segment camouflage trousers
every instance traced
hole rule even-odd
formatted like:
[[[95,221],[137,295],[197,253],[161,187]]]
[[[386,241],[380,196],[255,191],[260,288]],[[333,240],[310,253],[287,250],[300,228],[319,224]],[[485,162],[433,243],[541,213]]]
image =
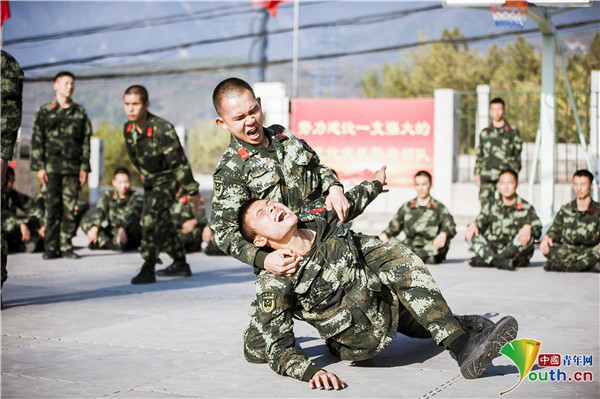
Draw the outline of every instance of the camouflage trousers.
[[[185,260],[185,249],[177,232],[175,224],[171,216],[170,208],[175,200],[177,189],[175,181],[144,189],[144,203],[142,219],[142,227],[141,256],[146,261],[153,263],[162,263],[159,257],[161,250],[165,252],[175,260]]]
[[[185,248],[186,253],[200,252],[202,248],[202,228],[198,224],[190,233],[186,234],[182,233],[181,226],[177,226],[179,235]]]
[[[433,244],[433,240],[428,242],[423,245],[421,242],[417,242],[408,238],[401,242],[401,243],[407,247],[424,261],[430,256],[436,257],[441,260],[445,259],[447,254],[449,250],[449,246],[450,240],[448,239],[445,246],[439,249],[436,249]]]
[[[491,201],[496,200],[497,181],[481,181],[479,191],[479,200],[483,208],[483,204],[487,203]]]
[[[93,249],[110,249],[117,246],[118,228],[111,226],[104,227],[100,226],[98,230],[97,245],[90,248]],[[127,236],[127,243],[123,249],[124,250],[136,250],[140,245],[142,237],[142,227],[138,224],[134,224],[124,229]]]
[[[586,271],[593,267],[598,262],[600,262],[600,244],[593,246],[571,245],[563,243],[564,244],[555,244],[551,247],[549,253],[545,255],[547,259],[566,265],[566,272],[579,272]]]
[[[515,266],[527,266],[534,252],[534,243],[533,236],[525,246],[523,246],[517,234],[510,243],[490,243],[484,238],[482,234],[478,235],[474,235],[469,244],[477,256],[484,260],[486,263],[490,264],[494,258],[499,259],[512,259]]]
[[[396,296],[400,303],[398,331],[411,337],[420,338],[432,337],[438,344],[447,346],[456,338],[464,333],[451,311],[429,271],[420,259],[404,245],[394,243],[384,242],[375,237],[360,234],[356,234],[355,240],[360,256],[369,268],[377,274],[382,282]],[[244,344],[244,354],[247,361],[254,363],[266,363],[265,342],[262,336],[258,313],[259,309],[256,298],[252,303],[249,313],[251,321],[243,336]],[[328,346],[332,347],[332,342],[328,342]]]
[[[72,250],[72,237],[77,228],[76,212],[75,208],[81,188],[78,175],[66,175],[49,173],[44,196],[46,226],[45,227],[45,249],[48,251],[55,251],[59,250],[63,251]]]

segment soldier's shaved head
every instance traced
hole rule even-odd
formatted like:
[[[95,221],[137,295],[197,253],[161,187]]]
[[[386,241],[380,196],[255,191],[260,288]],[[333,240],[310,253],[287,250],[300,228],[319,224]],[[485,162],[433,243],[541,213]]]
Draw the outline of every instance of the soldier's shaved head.
[[[578,177],[587,177],[589,180],[590,184],[592,184],[594,179],[593,176],[593,174],[586,169],[581,169],[579,170],[578,170],[574,173],[573,178]]]
[[[249,199],[243,203],[238,212],[238,227],[241,234],[243,238],[247,241],[251,243],[253,242],[257,234],[255,230],[250,227],[250,223],[246,219],[247,214],[249,209],[258,199]]]
[[[247,90],[251,92],[254,97],[256,97],[254,92],[251,86],[245,81],[239,78],[233,77],[227,79],[220,82],[215,88],[213,92],[213,104],[217,113],[222,117],[221,108],[222,102],[224,98],[233,95],[237,95]]]
[[[138,85],[132,85],[124,92],[124,96],[132,94],[141,96],[140,97],[140,99],[144,104],[148,102],[149,95],[147,90],[144,86]]]
[[[519,181],[518,174],[518,173],[511,169],[506,169],[501,172],[499,176],[501,176],[508,173],[509,174],[511,174],[514,178],[516,183],[517,182]]]
[[[421,170],[417,172],[414,177],[415,179],[420,176],[422,176],[426,177],[429,181],[430,185],[432,182],[432,177],[430,173],[424,170]]]

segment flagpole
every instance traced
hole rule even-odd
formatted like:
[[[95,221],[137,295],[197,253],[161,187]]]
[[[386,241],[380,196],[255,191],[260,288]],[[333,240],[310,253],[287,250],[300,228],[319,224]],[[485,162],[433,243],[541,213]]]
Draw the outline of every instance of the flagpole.
[[[292,75],[292,89],[291,98],[298,98],[298,39],[299,17],[299,0],[294,0],[294,11],[293,34],[293,52]]]

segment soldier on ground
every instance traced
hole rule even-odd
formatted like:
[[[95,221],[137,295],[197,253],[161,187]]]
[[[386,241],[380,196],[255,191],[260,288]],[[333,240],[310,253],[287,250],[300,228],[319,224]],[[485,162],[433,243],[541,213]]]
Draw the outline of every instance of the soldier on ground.
[[[326,211],[321,202],[305,210],[299,217],[285,205],[266,199],[258,200],[250,199],[240,208],[239,223],[243,236],[257,246],[289,250],[303,257],[292,277],[277,276],[264,270],[259,271],[256,289],[259,306],[258,318],[265,343],[265,361],[277,373],[308,382],[311,388],[340,389],[345,387],[345,382],[334,374],[319,368],[294,346],[293,320],[295,316],[314,326],[325,340],[330,351],[344,360],[359,361],[371,358],[386,348],[398,332],[416,338],[433,338],[437,344],[450,349],[457,358],[462,375],[469,379],[477,378],[485,372],[504,344],[516,338],[518,326],[516,320],[508,315],[495,324],[480,316],[454,316],[430,273],[421,260],[403,245],[384,242],[352,231],[332,211]],[[364,182],[346,193],[350,206],[348,218],[356,217],[381,191],[386,177],[379,170],[372,181]]]
[[[6,200],[6,176],[8,164],[12,159],[15,145],[21,124],[22,114],[22,95],[24,74],[18,62],[9,54],[2,50],[1,53],[1,117],[0,168],[1,200],[3,204]],[[3,285],[7,278],[7,262],[8,246],[6,238],[6,232],[2,226],[1,233],[1,285]]]
[[[515,267],[527,266],[534,251],[534,242],[541,234],[541,222],[532,205],[519,197],[516,193],[518,185],[518,176],[515,170],[506,170],[501,173],[497,185],[501,198],[490,202],[486,202],[475,221],[469,224],[465,233],[465,239],[476,254],[468,264],[475,267],[494,267],[507,270],[515,270]]]
[[[600,204],[592,200],[590,195],[593,185],[593,174],[587,170],[582,169],[575,172],[573,176],[573,188],[576,196],[575,200],[562,206],[555,218],[552,225],[540,243],[540,248],[542,252],[548,259],[544,266],[545,271],[568,272],[581,272],[585,271],[600,272]]]
[[[11,252],[23,252],[32,253],[42,249],[44,244],[43,239],[39,232],[42,227],[43,215],[43,210],[37,206],[32,198],[25,194],[19,192],[14,189],[15,179],[15,172],[13,168],[9,166],[7,173],[6,188],[7,194],[6,199],[2,201],[2,228],[7,232],[8,250]],[[26,218],[19,217],[17,213],[18,208],[25,213]]]
[[[479,198],[482,208],[485,203],[496,199],[496,184],[502,171],[510,169],[518,173],[521,169],[521,162],[522,140],[518,129],[510,126],[504,117],[506,111],[504,101],[500,98],[494,98],[490,103],[489,113],[492,120],[490,125],[481,131],[479,138],[479,145],[476,151],[476,160],[474,174],[474,183],[480,187],[479,194]]]
[[[283,203],[294,211],[298,211],[306,202],[326,195],[325,205],[329,211],[334,209],[341,220],[346,220],[349,204],[343,192],[343,188],[331,169],[321,164],[318,156],[306,142],[297,138],[282,125],[263,126],[264,117],[260,100],[247,82],[237,78],[229,78],[219,83],[213,91],[213,104],[217,113],[216,124],[231,134],[230,144],[222,156],[215,170],[213,208],[211,223],[217,245],[227,254],[251,266],[257,271],[264,269],[281,276],[290,276],[295,273],[296,268],[302,257],[287,249],[274,251],[256,247],[240,235],[237,217],[241,205],[250,198],[268,199]],[[258,329],[256,300],[249,311],[252,316],[251,327],[246,331],[244,351],[246,358],[252,361],[264,361],[264,341]]]
[[[415,173],[414,180],[417,197],[402,205],[385,230],[378,237],[384,241],[389,241],[404,231],[407,238],[401,242],[414,252],[427,264],[438,264],[445,260],[449,249],[450,241],[456,234],[456,227],[453,217],[445,206],[430,195],[432,179],[429,172],[423,170]]]
[[[46,188],[45,199],[45,246],[44,259],[52,259],[63,257],[75,259],[80,257],[73,252],[72,237],[78,226],[75,217],[75,208],[82,186],[86,183],[90,169],[90,139],[92,135],[92,127],[84,108],[72,101],[72,96],[75,86],[75,79],[72,73],[66,71],[56,74],[54,81],[55,99],[50,103],[43,105],[36,114],[33,129],[32,143],[31,170],[35,171],[42,186]]]
[[[140,246],[142,236],[141,219],[143,200],[142,195],[131,189],[130,174],[128,169],[120,167],[114,171],[112,183],[114,189],[106,192],[100,198],[93,213],[83,220],[82,227],[88,238],[88,248],[93,249],[108,249],[124,251],[129,250],[135,250]]]
[[[144,262],[140,271],[131,281],[132,284],[147,284],[156,282],[156,275],[189,277],[192,273],[186,258],[185,250],[170,212],[171,207],[178,196],[187,195],[196,210],[201,208],[202,198],[199,193],[199,185],[194,179],[191,168],[173,125],[165,120],[154,115],[148,111],[150,104],[147,91],[143,86],[135,85],[129,87],[124,94],[124,109],[129,121],[124,124],[123,132],[128,152],[133,163],[142,175],[144,191],[144,203],[142,219],[142,231],[141,254]],[[155,265],[162,262],[159,257],[162,248],[173,260],[173,264],[155,273]]]

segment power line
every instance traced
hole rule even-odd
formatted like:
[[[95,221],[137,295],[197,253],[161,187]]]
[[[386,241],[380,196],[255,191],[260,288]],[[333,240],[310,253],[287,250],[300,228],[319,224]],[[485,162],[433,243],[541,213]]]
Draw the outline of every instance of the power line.
[[[122,52],[59,61],[22,66],[23,70],[27,71],[35,69],[45,68],[69,64],[82,64],[105,59],[112,58],[131,57],[151,54],[210,44],[247,39],[263,35],[263,32],[255,32],[253,33],[241,34],[218,38],[202,40],[161,47],[138,51]],[[412,14],[431,11],[443,8],[440,4],[413,9],[359,16],[335,21],[302,25],[299,28],[300,30],[324,27],[330,27],[350,25],[363,25],[379,23],[407,16]],[[292,28],[283,28],[275,30],[269,31],[269,35],[288,33],[292,31]]]
[[[442,39],[428,40],[410,43],[367,49],[301,57],[298,59],[301,61],[311,61],[334,58],[361,55],[407,49],[419,46],[428,45],[439,43],[452,44],[459,44],[473,42],[490,40],[504,37],[530,34],[539,32],[538,28],[516,31],[512,31],[493,34],[480,35],[457,39]],[[285,64],[293,62],[291,58],[274,60],[265,63],[249,62],[216,66],[210,66],[157,70],[157,71],[113,73],[89,75],[77,75],[77,81],[87,80],[110,79],[148,76],[171,75],[194,72],[223,71],[228,70],[253,68]],[[562,30],[597,24],[600,24],[600,19],[596,20],[583,21],[555,26],[557,30]],[[42,77],[38,78],[26,78],[26,82],[45,82],[52,81],[53,77]]]

